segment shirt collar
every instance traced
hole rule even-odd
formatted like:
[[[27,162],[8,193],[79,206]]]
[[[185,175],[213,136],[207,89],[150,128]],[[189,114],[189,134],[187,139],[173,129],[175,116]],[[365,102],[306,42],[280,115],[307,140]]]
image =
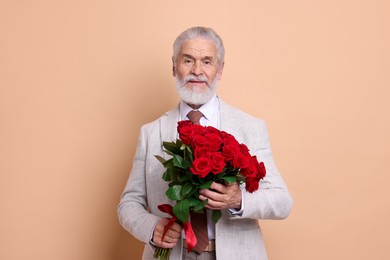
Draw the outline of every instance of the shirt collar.
[[[215,94],[209,101],[201,106],[198,110],[203,113],[204,117],[208,120],[211,120],[218,110],[219,109],[218,102],[218,98]],[[180,115],[182,120],[188,120],[187,115],[194,108],[192,108],[187,104],[183,101],[181,99],[180,104]]]

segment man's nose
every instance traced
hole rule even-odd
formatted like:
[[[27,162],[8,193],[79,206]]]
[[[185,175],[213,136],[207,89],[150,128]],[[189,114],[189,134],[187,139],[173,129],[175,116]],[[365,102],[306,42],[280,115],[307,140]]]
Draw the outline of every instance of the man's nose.
[[[201,75],[203,74],[201,64],[200,62],[195,62],[192,67],[191,73],[194,75],[199,76],[197,75]]]

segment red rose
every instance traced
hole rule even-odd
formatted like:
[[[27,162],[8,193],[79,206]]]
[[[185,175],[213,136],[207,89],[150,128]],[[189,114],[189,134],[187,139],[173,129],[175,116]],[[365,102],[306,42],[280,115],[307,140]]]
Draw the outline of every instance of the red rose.
[[[192,122],[189,120],[182,120],[184,121],[179,121],[178,124],[178,131],[180,134],[180,128],[184,126],[192,126]]]
[[[247,178],[246,181],[246,190],[251,193],[255,191],[259,188],[259,180],[256,178]]]
[[[220,136],[221,135],[221,131],[216,128],[211,126],[207,126],[206,129],[206,133],[211,134],[211,133],[216,134]]]
[[[189,145],[193,142],[192,141],[194,133],[192,123],[189,121],[181,121],[180,123],[179,121],[178,129],[179,137],[184,144]],[[189,124],[187,123],[185,122],[189,122]]]
[[[206,137],[208,141],[208,145],[212,151],[216,151],[220,150],[222,142],[222,140],[219,134],[213,133],[206,133],[205,136]]]
[[[226,138],[230,136],[234,138],[232,135],[224,131],[220,131],[220,133],[222,137],[222,138]]]
[[[232,143],[230,144],[226,144],[222,146],[222,155],[225,159],[225,160],[229,162],[233,160],[234,155],[240,151],[240,148],[238,144]]]
[[[255,178],[257,174],[257,172],[256,168],[252,167],[252,164],[250,167],[243,169],[242,168],[240,172],[244,177],[249,178]]]
[[[195,148],[207,146],[208,142],[207,138],[204,136],[200,134],[195,134],[192,139],[193,145]]]
[[[211,152],[209,148],[210,147],[204,146],[200,147],[196,147],[194,150],[194,158],[206,157],[209,158],[211,154]]]
[[[241,168],[239,169],[247,168],[250,166],[250,162],[251,158],[250,155],[240,152],[239,153],[235,153],[233,157],[233,161],[232,163],[234,168]]]
[[[246,153],[250,154],[249,153],[249,150],[247,146],[244,144],[240,144],[240,148],[241,152]]]
[[[201,135],[205,134],[206,130],[206,127],[205,127],[201,125],[193,125],[192,127],[195,134],[201,134]]]
[[[257,164],[259,176],[256,177],[259,177],[261,179],[265,177],[266,175],[266,170],[265,166],[263,162],[261,162]]]
[[[210,157],[212,164],[212,173],[216,174],[215,175],[222,172],[226,164],[224,160],[224,158],[220,153],[216,152],[213,152]]]
[[[256,156],[252,156],[250,159],[250,164],[248,168],[242,170],[241,173],[243,176],[251,178],[258,178],[260,179],[264,177],[265,175],[265,168],[263,163],[261,163],[259,164]]]
[[[223,131],[221,131],[220,134],[223,141],[223,144],[228,145],[239,145],[238,141],[236,140],[234,136]]]
[[[210,172],[212,168],[212,164],[210,159],[205,157],[202,157],[195,159],[192,164],[192,166],[190,169],[190,170],[193,174],[198,176],[202,178],[206,177],[209,172]]]

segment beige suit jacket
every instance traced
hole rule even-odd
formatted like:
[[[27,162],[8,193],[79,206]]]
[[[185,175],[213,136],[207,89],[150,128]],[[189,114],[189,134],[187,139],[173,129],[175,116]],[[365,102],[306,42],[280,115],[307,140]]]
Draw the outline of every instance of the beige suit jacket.
[[[220,100],[220,123],[221,129],[235,136],[238,141],[247,145],[252,155],[256,155],[259,161],[264,161],[267,172],[266,177],[261,181],[259,190],[253,193],[244,192],[244,211],[242,216],[232,216],[228,210],[224,210],[222,217],[216,225],[216,255],[219,260],[255,260],[253,259],[264,260],[268,259],[258,219],[284,219],[289,215],[292,205],[292,199],[284,182],[275,165],[270,147],[267,128],[265,122],[238,110]],[[177,123],[180,117],[179,108],[178,107],[166,113],[158,119],[148,124],[142,126],[130,176],[118,206],[118,215],[120,224],[137,239],[145,243],[143,259],[153,260],[153,247],[149,244],[155,226],[160,218],[170,217],[156,209],[159,204],[174,203],[166,198],[165,193],[169,184],[161,179],[164,168],[154,155],[158,155],[168,158],[162,148],[162,141],[174,141],[177,137]],[[184,252],[181,241],[173,250],[171,256],[171,260],[179,260]]]

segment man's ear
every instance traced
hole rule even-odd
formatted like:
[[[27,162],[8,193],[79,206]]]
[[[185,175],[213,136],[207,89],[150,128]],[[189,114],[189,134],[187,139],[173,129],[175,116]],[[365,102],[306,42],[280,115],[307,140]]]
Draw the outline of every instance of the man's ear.
[[[172,57],[172,74],[175,78],[176,76],[176,68],[175,64],[174,57]]]
[[[217,78],[219,81],[222,77],[223,70],[224,66],[224,62],[223,62],[220,68],[217,73]]]

